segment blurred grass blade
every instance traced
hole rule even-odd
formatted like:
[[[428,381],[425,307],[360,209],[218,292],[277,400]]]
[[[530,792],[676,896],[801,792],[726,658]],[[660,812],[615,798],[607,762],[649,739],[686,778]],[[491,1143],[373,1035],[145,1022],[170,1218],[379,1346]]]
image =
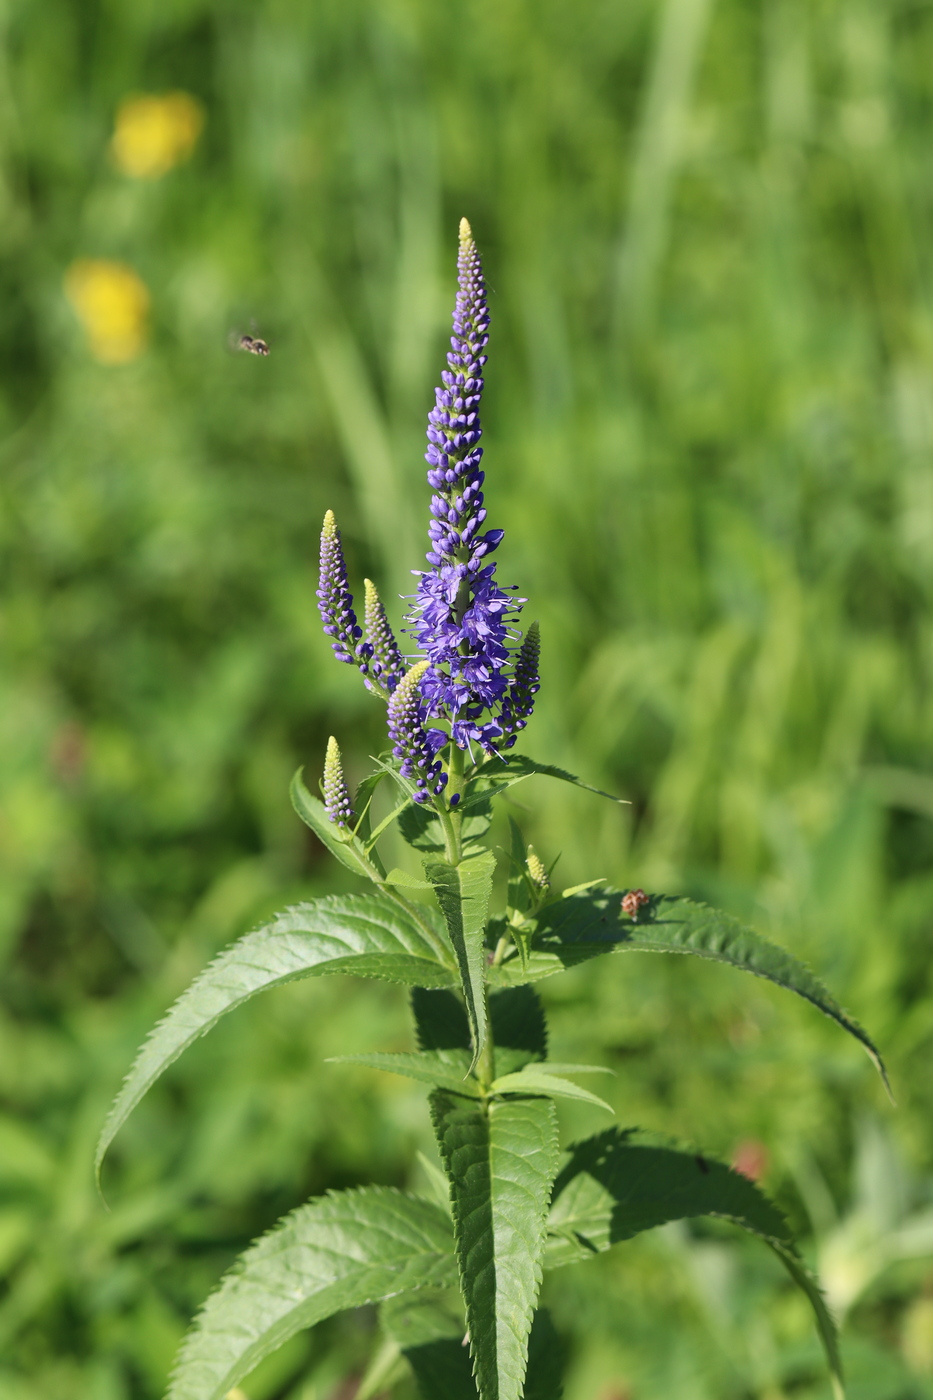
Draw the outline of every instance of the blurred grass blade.
[[[313,305],[314,321],[305,319],[318,373],[323,384],[332,418],[353,485],[368,537],[378,549],[385,578],[401,581],[409,560],[416,558],[413,524],[403,507],[397,468],[385,411],[377,395],[366,360],[334,297],[330,294],[316,264],[305,263],[308,296]]]
[[[182,995],[147,1039],[108,1115],[97,1146],[96,1167],[98,1174],[106,1149],[131,1111],[159,1076],[194,1041],[226,1014],[257,993],[302,977],[342,971],[416,986],[448,986],[455,978],[453,967],[444,967],[420,925],[386,894],[327,897],[291,908],[264,927],[244,937],[218,956]]]
[[[244,1254],[205,1305],[183,1345],[173,1372],[167,1400],[218,1400],[293,1334],[345,1309],[359,1307],[408,1289],[453,1284],[456,1276],[450,1220],[439,1207],[388,1188],[374,1187],[329,1195],[297,1209]]]
[[[557,900],[541,912],[526,972],[517,958],[489,969],[489,981],[507,985],[537,980],[606,953],[621,951],[647,951],[690,954],[748,971],[804,998],[853,1036],[864,1047],[890,1092],[885,1066],[869,1035],[847,1014],[823,984],[803,963],[731,916],[681,897],[653,895],[635,923],[622,909],[620,891],[603,891]]]
[[[666,0],[661,11],[656,51],[636,136],[630,172],[627,216],[619,263],[617,323],[641,331],[652,310],[660,265],[665,249],[673,181],[682,152],[695,75],[713,0]]]
[[[461,1288],[465,1301],[474,1369],[481,1400],[521,1400],[533,1311],[540,1285],[547,1205],[557,1164],[558,1145],[556,1112],[550,1099],[498,1100],[482,1108],[438,1090],[431,1097],[432,1118],[450,1184]]]
[[[831,1371],[836,1397],[842,1397],[842,1376],[836,1328],[816,1280],[804,1264],[784,1216],[753,1182],[721,1163],[676,1149],[637,1143],[630,1134],[613,1128],[576,1145],[556,1180],[548,1226],[551,1233],[544,1264],[549,1268],[590,1258],[617,1243],[669,1221],[708,1215],[723,1218],[758,1236],[771,1247],[810,1302]]]

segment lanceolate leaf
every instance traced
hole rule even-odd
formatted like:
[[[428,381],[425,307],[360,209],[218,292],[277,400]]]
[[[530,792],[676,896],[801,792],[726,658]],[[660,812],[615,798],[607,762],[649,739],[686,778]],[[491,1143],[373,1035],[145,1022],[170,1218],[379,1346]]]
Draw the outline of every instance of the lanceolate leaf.
[[[547,1031],[543,1009],[535,989],[527,984],[493,991],[488,1000],[489,1018],[494,1041],[497,1071],[507,1073],[520,1069],[530,1061],[544,1059],[547,1052]],[[470,1048],[469,1025],[463,1004],[453,992],[420,988],[412,990],[412,1008],[415,1018],[419,1046],[423,1049]]]
[[[167,1400],[219,1400],[263,1359],[296,1332],[342,1310],[361,1306],[415,1288],[448,1286],[456,1276],[449,1219],[439,1207],[388,1188],[369,1188],[326,1196],[298,1209],[247,1251],[206,1304],[180,1351]]]
[[[371,804],[375,790],[386,775],[379,771],[362,780],[356,790],[354,803],[358,818],[356,834],[365,845],[371,838]]]
[[[496,1094],[529,1094],[535,1096],[575,1099],[586,1102],[612,1113],[611,1106],[594,1094],[564,1078],[547,1072],[549,1066],[532,1064],[522,1071],[498,1077],[491,1085],[491,1091]]]
[[[680,897],[653,896],[635,923],[622,909],[620,891],[599,891],[555,901],[540,912],[527,972],[517,957],[489,970],[490,984],[510,985],[538,980],[602,954],[620,951],[649,951],[691,954],[751,972],[803,997],[860,1041],[888,1084],[880,1055],[865,1031],[842,1009],[819,979],[795,957],[730,916]]]
[[[628,799],[622,799],[587,784],[574,775],[558,767],[538,763],[524,755],[511,755],[504,759],[494,758],[487,761],[472,775],[465,797],[461,805],[461,812],[471,811],[494,794],[536,774],[551,777],[579,787],[584,790],[607,798],[612,801],[628,805]]]
[[[439,817],[431,808],[411,802],[399,815],[399,830],[403,838],[410,846],[423,852],[442,853],[445,849],[445,838]],[[475,805],[471,814],[463,817],[461,821],[461,841],[465,846],[482,838],[488,830],[492,820],[492,806],[487,796]]]
[[[469,1351],[464,1345],[465,1325],[460,1299],[431,1290],[422,1290],[416,1293],[397,1296],[384,1303],[379,1312],[383,1329],[398,1345],[414,1373],[422,1400],[478,1400]]]
[[[175,1003],[144,1044],[106,1120],[97,1149],[97,1170],[115,1133],[154,1081],[193,1041],[210,1029],[221,1017],[258,992],[307,976],[343,971],[412,985],[441,986],[455,982],[456,971],[440,960],[441,938],[420,922],[430,911],[409,914],[387,894],[330,896],[290,908],[271,923],[241,939],[218,956]]]
[[[450,1183],[461,1288],[465,1299],[474,1369],[481,1400],[520,1400],[533,1310],[540,1284],[547,1204],[557,1161],[557,1130],[554,1104],[545,1098],[497,1100],[484,1108],[438,1090],[430,1097],[435,1128]]]
[[[496,859],[492,852],[486,851],[453,866],[444,861],[425,860],[425,872],[434,889],[458,963],[461,987],[470,1023],[473,1055],[472,1069],[482,1051],[486,1033],[486,1011],[484,989],[484,936]]]
[[[475,1098],[480,1094],[479,1083],[469,1073],[469,1051],[446,1050],[411,1053],[361,1053],[329,1058],[328,1063],[350,1063],[390,1072]]]
[[[373,850],[367,854],[362,838],[351,835],[344,839],[339,830],[328,818],[323,803],[309,792],[302,780],[302,769],[293,776],[290,791],[293,808],[305,823],[340,862],[354,873],[370,880],[377,880],[384,871],[378,856]]]
[[[449,1295],[423,1290],[417,1293],[392,1298],[381,1306],[380,1317],[383,1329],[399,1346],[415,1374],[422,1400],[477,1400],[469,1352],[463,1344],[465,1329],[462,1311]],[[522,1400],[561,1400],[564,1347],[556,1333],[547,1310],[538,1310],[534,1316],[529,1341],[528,1364]]]
[[[545,1261],[547,1268],[585,1259],[647,1229],[674,1220],[705,1215],[722,1217],[758,1236],[772,1248],[811,1303],[830,1366],[837,1395],[841,1395],[841,1370],[836,1329],[815,1279],[803,1263],[784,1216],[752,1182],[719,1162],[679,1150],[641,1143],[615,1128],[576,1145],[555,1183],[548,1226],[550,1233]]]

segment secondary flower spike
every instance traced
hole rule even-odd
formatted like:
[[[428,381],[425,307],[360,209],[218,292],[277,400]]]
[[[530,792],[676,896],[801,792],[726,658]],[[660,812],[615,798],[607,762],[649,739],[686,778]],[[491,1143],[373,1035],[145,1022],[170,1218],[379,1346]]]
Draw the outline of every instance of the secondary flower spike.
[[[535,621],[530,627],[520,647],[506,697],[502,706],[502,726],[505,736],[501,747],[509,748],[514,745],[519,731],[526,726],[534,708],[534,697],[540,688],[539,671],[540,643],[539,625]]]
[[[413,635],[430,662],[420,685],[428,715],[449,720],[454,743],[465,749],[471,740],[493,753],[503,731],[496,715],[509,688],[510,626],[523,602],[499,586],[495,579],[495,564],[487,560],[503,538],[502,529],[484,529],[487,513],[484,507],[480,411],[489,322],[485,284],[479,255],[468,221],[461,220],[457,294],[447,371],[442,374],[428,422],[427,480],[434,493],[431,502],[429,570],[420,574],[411,618]]]
[[[356,818],[343,772],[341,752],[335,737],[331,736],[328,741],[326,752],[322,785],[326,813],[331,822],[342,828],[355,826]]]
[[[413,667],[398,684],[388,703],[389,735],[393,742],[393,754],[400,762],[400,775],[416,782],[417,788],[413,801],[421,803],[428,801],[430,792],[439,795],[447,784],[447,774],[442,771],[442,763],[435,755],[447,741],[447,735],[436,729],[424,729],[426,713],[419,690],[419,685],[428,665],[424,660]]]
[[[338,659],[351,664],[358,664],[365,672],[367,657],[365,644],[361,644],[362,631],[358,624],[349,587],[340,534],[332,510],[325,513],[321,536],[319,586],[317,592],[319,610],[326,634],[332,638],[332,647]]]
[[[365,598],[364,615],[366,644],[371,650],[370,675],[389,695],[394,691],[405,671],[405,665],[383,605],[375,586],[370,579],[364,579]]]

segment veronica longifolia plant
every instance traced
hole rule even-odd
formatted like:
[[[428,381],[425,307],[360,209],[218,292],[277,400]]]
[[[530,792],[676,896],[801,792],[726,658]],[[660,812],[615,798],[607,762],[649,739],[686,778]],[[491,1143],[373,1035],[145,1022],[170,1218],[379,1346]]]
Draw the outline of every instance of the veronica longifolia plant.
[[[386,1338],[367,1392],[390,1385],[399,1368],[413,1370],[425,1400],[476,1394],[483,1400],[518,1400],[528,1390],[541,1400],[561,1394],[550,1323],[536,1307],[543,1271],[587,1259],[647,1229],[675,1219],[715,1214],[756,1235],[773,1250],[810,1301],[838,1395],[841,1383],[835,1326],[781,1214],[753,1183],[717,1162],[614,1126],[561,1152],[554,1099],[568,1097],[608,1107],[575,1080],[593,1068],[549,1061],[544,1013],[533,984],[586,960],[633,950],[695,954],[764,977],[807,999],[859,1040],[882,1068],[870,1040],[806,967],[735,920],[684,898],[605,888],[603,882],[555,891],[546,867],[512,820],[505,909],[489,909],[498,856],[485,842],[497,794],[534,773],[577,784],[574,776],[511,751],[531,717],[538,686],[538,626],[519,627],[524,600],[495,575],[503,531],[487,525],[480,420],[489,320],[481,261],[468,224],[462,221],[452,344],[428,421],[429,547],[400,647],[374,585],[366,580],[362,627],[354,608],[336,522],[328,511],[321,534],[319,609],[337,659],[358,668],[367,688],[385,705],[390,750],[351,797],[335,738],[328,742],[320,802],[296,775],[291,792],[298,814],[367,890],[298,904],[222,953],[175,1004],[144,1045],[103,1127],[97,1161],[146,1089],[189,1044],[247,998],[291,979],[344,971],[409,985],[417,1050],[355,1057],[357,1062],[424,1081],[447,1184],[444,1203],[381,1187],[335,1192],[301,1206],[250,1248],[206,1303],[181,1350],[169,1391],[172,1400],[219,1400],[286,1338],[337,1311],[378,1302]],[[420,859],[422,876],[384,868],[378,842],[393,821]],[[374,830],[369,815],[374,789],[382,779],[396,784],[400,801]]]

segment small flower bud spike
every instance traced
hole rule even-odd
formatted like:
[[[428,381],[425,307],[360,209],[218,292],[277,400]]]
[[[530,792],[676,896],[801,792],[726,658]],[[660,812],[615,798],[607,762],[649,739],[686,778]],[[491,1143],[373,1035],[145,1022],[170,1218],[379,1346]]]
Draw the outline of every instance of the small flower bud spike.
[[[362,635],[353,607],[353,599],[349,589],[340,535],[333,512],[329,509],[325,515],[321,534],[319,586],[317,592],[319,610],[326,634],[332,638],[332,647],[338,659],[349,664],[358,664],[365,673],[368,658],[366,645],[360,642]]]
[[[511,681],[502,706],[502,727],[505,736],[501,746],[506,749],[512,747],[516,741],[518,733],[526,726],[534,708],[534,697],[540,688],[539,673],[540,635],[538,622],[532,622],[519,649]]]
[[[550,887],[550,877],[543,863],[530,845],[527,854],[527,868],[530,879],[536,890],[542,894],[546,893]]]
[[[375,586],[370,579],[364,579],[365,599],[364,615],[365,631],[365,644],[372,650],[369,665],[369,676],[391,696],[405,672],[405,665],[383,605]]]
[[[440,795],[447,783],[447,774],[442,771],[442,763],[435,755],[448,741],[448,735],[437,729],[425,730],[424,723],[427,713],[419,687],[429,665],[428,661],[421,661],[402,678],[389,700],[388,709],[389,735],[393,742],[393,754],[400,762],[400,775],[415,782],[417,787],[413,800],[420,803],[428,802],[430,793]]]
[[[333,824],[341,828],[351,828],[357,823],[343,772],[341,752],[335,737],[331,736],[328,741],[324,766],[323,783],[324,806],[328,817]]]

